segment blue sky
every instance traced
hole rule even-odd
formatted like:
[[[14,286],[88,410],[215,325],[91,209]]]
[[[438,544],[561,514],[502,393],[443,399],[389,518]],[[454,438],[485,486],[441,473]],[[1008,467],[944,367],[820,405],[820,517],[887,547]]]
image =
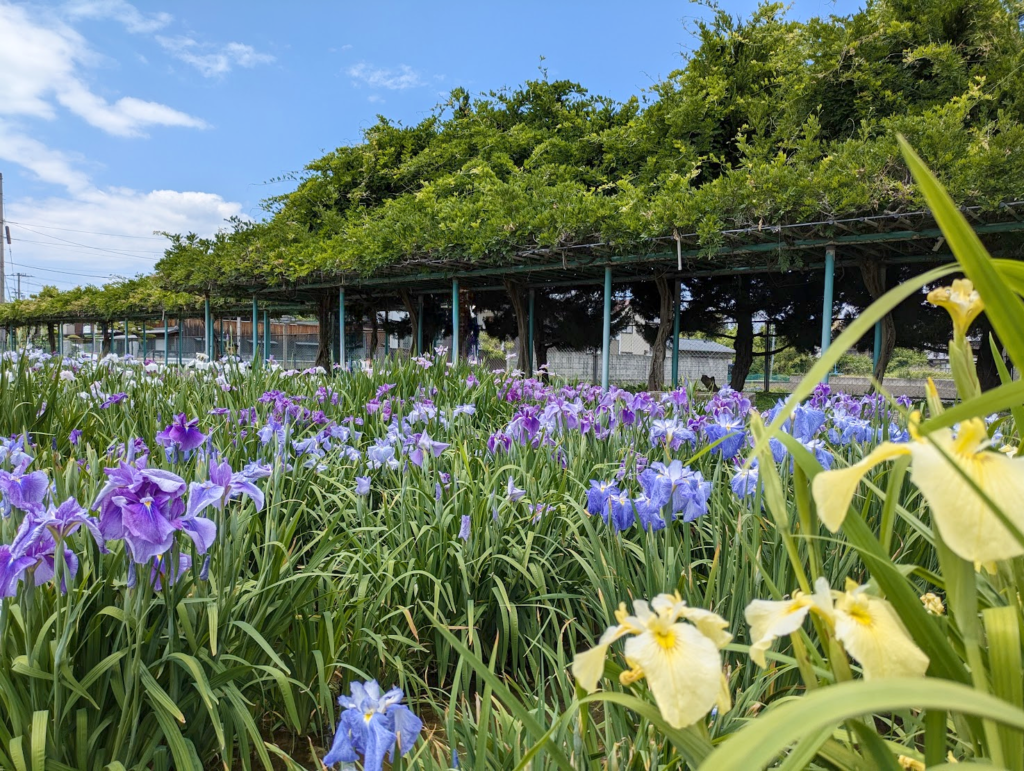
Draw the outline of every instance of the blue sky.
[[[408,124],[421,120],[457,85],[477,94],[540,76],[541,56],[549,78],[572,78],[593,92],[623,100],[646,89],[682,64],[681,54],[692,45],[691,23],[708,12],[703,6],[682,2],[428,2],[139,2],[133,5],[123,0],[72,0],[56,3],[0,1],[0,159],[6,214],[13,239],[6,270],[32,274],[21,283],[25,295],[45,284],[67,287],[150,270],[165,243],[154,231],[213,233],[229,215],[261,217],[260,199],[288,189],[289,183],[271,182],[335,147],[358,142],[379,113]],[[796,0],[789,11],[795,18],[848,13],[860,5],[852,0]],[[749,0],[723,0],[721,6],[734,15],[746,15],[757,5]]]

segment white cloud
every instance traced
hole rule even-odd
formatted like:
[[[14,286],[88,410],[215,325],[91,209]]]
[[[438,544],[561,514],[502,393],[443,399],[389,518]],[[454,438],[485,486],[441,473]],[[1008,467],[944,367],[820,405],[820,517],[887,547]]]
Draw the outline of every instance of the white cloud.
[[[162,104],[125,96],[112,103],[91,91],[81,78],[80,70],[95,63],[99,59],[79,34],[63,23],[48,18],[46,25],[32,18],[23,7],[8,4],[0,1],[0,29],[5,30],[0,50],[0,117],[26,116],[51,120],[57,116],[57,105],[62,106],[95,127],[119,136],[139,136],[147,126],[160,125],[200,128],[206,125],[202,120]]]
[[[93,183],[83,156],[47,146],[34,131],[34,122],[67,119],[69,114],[114,136],[139,136],[150,126],[204,128],[204,120],[161,103],[132,96],[104,97],[88,86],[87,69],[103,61],[65,20],[75,18],[113,18],[130,31],[148,35],[171,20],[164,14],[141,14],[132,6],[116,0],[77,0],[64,8],[64,21],[53,14],[0,0],[0,152],[0,162],[16,165],[43,182],[63,189],[50,197],[30,199],[10,188],[17,178],[9,179],[5,214],[13,234],[11,259],[16,270],[33,274],[25,280],[25,292],[36,291],[44,282],[65,288],[84,283],[104,283],[110,274],[127,275],[151,271],[167,244],[152,231],[214,233],[228,217],[242,215],[241,205],[211,193],[166,190],[142,191],[116,187],[102,188]],[[245,46],[225,48],[234,63],[251,67],[261,55]]]
[[[84,284],[103,284],[112,276],[128,276],[151,272],[167,244],[167,240],[154,235],[154,231],[173,232],[194,232],[208,237],[226,225],[226,218],[241,215],[241,206],[210,193],[163,190],[144,192],[121,188],[103,190],[88,188],[70,197],[56,197],[39,200],[12,198],[6,212],[12,234],[12,254],[14,269],[32,274],[32,280],[22,289],[36,291],[41,284],[53,284],[63,288]]]
[[[383,103],[385,100],[378,94],[372,94],[366,99],[371,103]]]
[[[276,60],[274,56],[259,52],[250,45],[235,42],[231,42],[217,49],[211,49],[211,46],[202,44],[192,38],[182,36],[174,37],[157,36],[156,40],[169,54],[195,68],[205,77],[213,77],[223,75],[229,72],[236,66],[251,68],[261,64],[269,64]]]
[[[63,7],[69,18],[76,19],[84,18],[93,19],[113,19],[124,25],[129,32],[139,34],[150,34],[168,25],[173,18],[170,14],[162,12],[146,15],[124,0],[73,0]]]
[[[409,66],[402,64],[397,69],[381,68],[374,67],[366,62],[361,62],[347,69],[347,74],[358,82],[372,87],[399,90],[422,86],[424,82],[419,74]]]

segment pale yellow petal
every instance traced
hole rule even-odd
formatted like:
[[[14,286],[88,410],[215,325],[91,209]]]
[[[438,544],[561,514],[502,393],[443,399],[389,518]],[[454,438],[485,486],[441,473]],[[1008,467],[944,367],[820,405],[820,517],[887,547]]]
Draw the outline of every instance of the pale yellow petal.
[[[688,624],[674,624],[661,632],[648,631],[627,640],[625,650],[627,662],[642,669],[662,715],[669,724],[677,728],[689,726],[704,717],[720,699],[722,666],[720,653],[714,643],[695,627]]]
[[[838,599],[835,609],[835,634],[846,650],[861,666],[866,680],[885,678],[912,677],[924,675],[929,663],[928,657],[914,642],[892,607],[887,601],[867,594],[862,591],[848,592]]]
[[[1024,530],[1024,459],[984,450],[974,451],[978,438],[976,429],[969,420],[961,428],[961,436],[954,440],[949,432],[937,431],[931,435],[937,446],[927,441],[914,443],[910,478],[921,491],[930,508],[933,521],[942,537],[956,554],[967,560],[984,563],[1008,559],[1024,554],[1024,547],[1004,525],[963,476],[961,471],[975,483],[1019,530]],[[953,464],[943,456],[943,452],[952,459]]]
[[[714,642],[719,649],[724,648],[732,639],[732,634],[725,630],[729,623],[719,615],[705,609],[682,606],[681,611],[681,616],[697,626],[699,631]]]
[[[577,683],[586,691],[590,693],[596,690],[598,681],[603,674],[605,661],[608,648],[608,644],[599,644],[589,650],[576,654],[571,667],[572,674]]]
[[[594,691],[604,671],[604,664],[609,646],[630,631],[626,626],[619,625],[607,628],[596,646],[575,656],[572,664],[571,671],[574,678],[588,693]]]
[[[837,532],[844,519],[861,478],[876,465],[886,460],[910,453],[908,444],[896,444],[887,442],[880,445],[861,461],[848,467],[817,473],[812,483],[812,490],[819,518],[831,532]]]
[[[800,627],[814,602],[809,598],[802,596],[791,600],[781,601],[753,600],[745,610],[745,618],[751,629],[750,634],[751,644],[749,652],[750,658],[762,668],[767,666],[765,653],[777,638],[794,632]]]

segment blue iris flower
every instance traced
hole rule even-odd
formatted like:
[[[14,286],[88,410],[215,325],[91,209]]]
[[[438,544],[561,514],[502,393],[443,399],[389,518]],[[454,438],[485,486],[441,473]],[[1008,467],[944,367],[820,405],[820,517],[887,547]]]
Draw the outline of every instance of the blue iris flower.
[[[391,760],[397,743],[400,755],[406,755],[417,740],[423,726],[422,721],[407,707],[401,703],[405,695],[398,687],[382,693],[375,679],[364,683],[352,682],[350,696],[340,696],[338,702],[343,709],[331,749],[324,759],[324,765],[352,764],[361,759],[365,771],[381,771],[385,755]]]

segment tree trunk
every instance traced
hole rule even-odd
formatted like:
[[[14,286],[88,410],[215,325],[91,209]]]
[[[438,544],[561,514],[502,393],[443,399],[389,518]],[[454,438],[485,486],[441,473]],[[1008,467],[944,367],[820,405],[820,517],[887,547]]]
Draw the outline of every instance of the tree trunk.
[[[328,295],[322,295],[317,302],[318,336],[318,345],[315,365],[329,371],[331,367],[331,310],[332,298]]]
[[[112,335],[108,323],[104,321],[100,323],[101,331],[101,355],[104,356],[109,355],[111,351],[112,341]]]
[[[896,344],[896,329],[891,314],[886,314],[882,320],[882,343],[880,355],[873,374],[876,380],[881,383]],[[886,292],[885,277],[885,265],[876,261],[862,261],[860,267],[864,283],[873,300],[880,298]]]
[[[742,392],[753,361],[753,345],[754,341],[753,326],[753,312],[747,307],[737,301],[736,322],[735,353],[734,363],[730,383],[733,390]],[[746,291],[745,282],[740,285],[742,291]]]
[[[982,391],[987,391],[999,386],[1001,382],[990,340],[990,334],[998,351],[1002,349],[1001,342],[993,330],[988,318],[984,314],[979,317],[978,323],[981,333],[980,346],[977,353],[976,364],[979,383]]]
[[[51,353],[57,351],[56,342],[56,326],[51,322],[47,322],[47,333],[49,346]]]
[[[411,295],[407,289],[402,289],[400,292],[400,297],[409,319],[411,339],[410,344],[410,352],[414,352],[417,355],[422,355],[422,351],[417,350],[418,330],[419,321],[418,314],[418,310],[413,303]]]
[[[378,344],[378,317],[375,309],[370,310],[371,331],[370,342],[368,352],[368,356],[371,362],[374,360]]]
[[[505,278],[504,284],[513,308],[517,328],[516,351],[516,369],[522,370],[528,376],[532,376],[533,372],[529,366],[529,354],[528,350],[529,344],[528,311],[521,284]]]
[[[655,283],[658,290],[660,299],[658,328],[655,339],[652,345],[652,357],[648,376],[647,387],[648,391],[661,391],[664,387],[664,372],[666,353],[666,344],[672,332],[673,312],[672,294],[669,283],[663,274],[655,277]],[[677,346],[679,341],[674,341]]]

